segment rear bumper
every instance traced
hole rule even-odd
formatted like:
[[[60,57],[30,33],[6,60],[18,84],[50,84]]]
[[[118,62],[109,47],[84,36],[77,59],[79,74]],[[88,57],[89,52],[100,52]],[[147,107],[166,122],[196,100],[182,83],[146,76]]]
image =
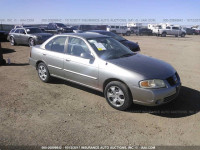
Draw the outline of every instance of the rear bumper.
[[[32,59],[34,58],[29,57],[29,63],[30,65],[35,67],[36,69],[36,60]]]

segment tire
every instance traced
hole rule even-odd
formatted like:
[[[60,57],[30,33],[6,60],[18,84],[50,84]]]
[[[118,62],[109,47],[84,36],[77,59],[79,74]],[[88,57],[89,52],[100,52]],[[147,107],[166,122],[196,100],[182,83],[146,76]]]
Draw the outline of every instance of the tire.
[[[13,37],[10,37],[10,43],[12,46],[16,45],[16,43]]]
[[[181,37],[185,37],[185,33],[183,33],[182,32]]]
[[[35,42],[33,38],[30,38],[28,41],[29,47],[35,46]]]
[[[125,110],[129,108],[133,103],[132,97],[127,86],[121,82],[117,81],[113,81],[109,83],[108,83],[105,88],[104,93],[104,95],[109,105],[114,108],[118,110]]]
[[[175,37],[178,37],[178,35],[175,35]]]
[[[126,35],[129,36],[130,36],[131,33],[130,32],[126,32]]]
[[[45,82],[46,83],[50,81],[51,79],[51,77],[48,70],[47,66],[42,62],[40,63],[39,63],[37,67],[38,75],[41,81]]]
[[[166,37],[167,33],[166,35],[166,32],[164,32],[160,35],[163,37]]]

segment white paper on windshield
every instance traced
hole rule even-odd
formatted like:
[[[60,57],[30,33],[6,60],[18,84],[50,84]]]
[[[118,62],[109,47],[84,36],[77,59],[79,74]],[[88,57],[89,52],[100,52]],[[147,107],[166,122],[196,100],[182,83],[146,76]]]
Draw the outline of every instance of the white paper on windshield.
[[[26,29],[27,32],[30,32],[30,29]]]
[[[94,43],[97,48],[99,51],[106,50],[106,49],[102,43]]]

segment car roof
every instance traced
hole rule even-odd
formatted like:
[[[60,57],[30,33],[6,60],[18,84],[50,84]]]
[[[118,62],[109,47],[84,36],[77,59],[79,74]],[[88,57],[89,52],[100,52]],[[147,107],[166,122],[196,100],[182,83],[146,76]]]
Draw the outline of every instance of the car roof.
[[[107,36],[99,34],[87,33],[67,33],[65,34],[59,34],[62,35],[69,35],[81,37],[86,39],[91,38],[105,37],[110,37],[108,36]]]
[[[99,30],[89,30],[85,32],[90,32],[103,33],[109,33],[111,31]]]
[[[18,29],[28,29],[37,28],[39,27],[22,27],[18,28],[13,28],[17,30]]]
[[[26,29],[39,28],[37,27],[23,27]]]

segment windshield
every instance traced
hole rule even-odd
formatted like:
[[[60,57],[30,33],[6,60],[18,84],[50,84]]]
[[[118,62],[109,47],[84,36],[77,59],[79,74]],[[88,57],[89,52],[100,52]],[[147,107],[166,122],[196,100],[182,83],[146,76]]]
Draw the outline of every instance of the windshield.
[[[123,45],[119,42],[112,38],[106,37],[98,37],[100,38],[95,38],[87,39],[88,41],[95,51],[97,55],[101,58],[105,60],[110,59],[116,59],[118,58],[131,56],[135,54],[129,49],[125,46]]]
[[[60,23],[55,24],[59,27],[67,27],[65,25],[61,23]]]
[[[110,36],[118,41],[125,41],[126,39],[114,33],[110,32],[101,32],[103,33],[99,33],[105,35]]]
[[[28,34],[37,33],[42,33],[42,31],[38,28],[30,28],[26,29],[26,30]]]

